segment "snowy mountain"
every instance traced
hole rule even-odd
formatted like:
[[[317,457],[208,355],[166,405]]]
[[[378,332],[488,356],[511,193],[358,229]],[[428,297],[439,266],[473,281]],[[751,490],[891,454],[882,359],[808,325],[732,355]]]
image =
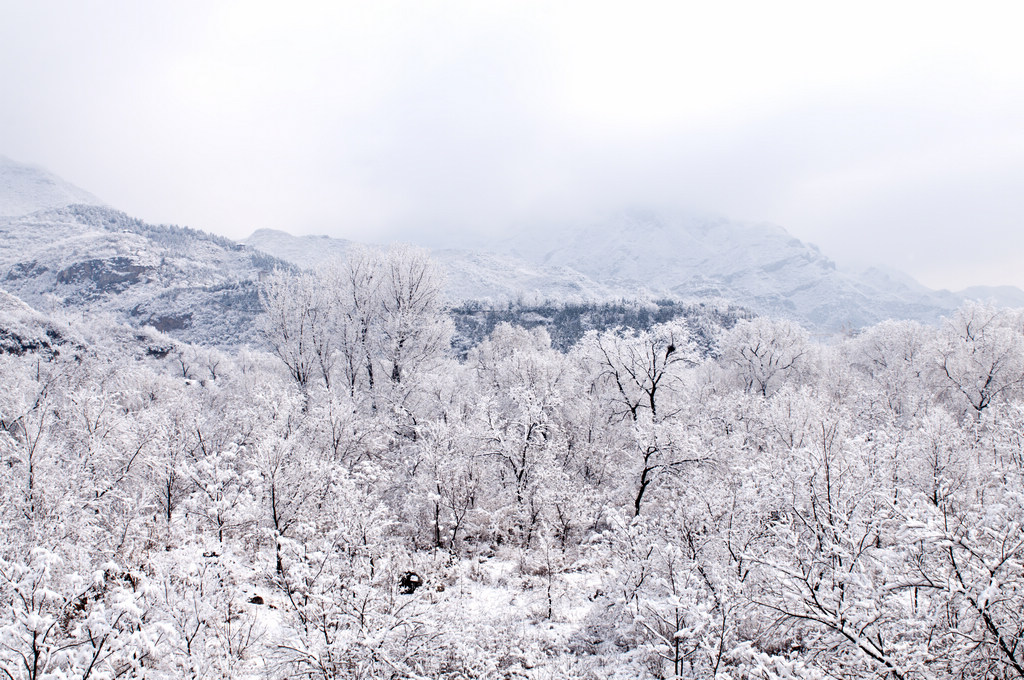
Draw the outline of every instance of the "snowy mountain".
[[[91,194],[68,183],[44,169],[14,161],[0,154],[0,216],[18,216],[41,210],[64,207],[73,204],[100,206],[104,203]]]
[[[240,243],[267,253],[271,253],[276,257],[303,268],[309,268],[334,258],[344,258],[356,243],[352,241],[324,236],[294,236],[283,231],[271,229],[259,229]]]
[[[521,299],[570,301],[587,300],[604,300],[621,296],[623,292],[597,282],[573,268],[532,263],[513,255],[458,249],[438,249],[431,251],[431,256],[442,265],[446,273],[448,300],[455,303],[467,300],[481,300],[504,301]],[[302,268],[307,268],[334,257],[344,257],[355,242],[323,236],[293,236],[280,230],[260,229],[241,242],[246,245],[278,257]]]
[[[147,325],[178,338],[203,344],[233,345],[256,341],[252,320],[260,309],[255,285],[260,273],[288,264],[223,238],[186,228],[150,225],[110,208],[86,205],[73,205],[0,220],[0,286],[40,310],[56,303],[83,310],[93,315],[104,313],[136,325]]]
[[[178,343],[151,327],[139,328],[112,315],[97,319],[93,314],[79,308],[62,308],[42,313],[7,291],[0,288],[0,355],[34,355],[52,358],[59,355],[80,358],[86,354],[96,357],[100,354],[119,360],[129,358],[140,361],[159,361],[172,353]]]
[[[776,225],[742,223],[720,218],[662,215],[647,211],[627,211],[598,222],[571,227],[523,232],[511,239],[490,244],[492,249],[516,254],[534,262],[574,269],[613,289],[685,299],[723,298],[758,312],[792,318],[818,330],[829,331],[866,326],[888,318],[912,318],[932,323],[968,299],[979,299],[1016,307],[1024,300],[1024,292],[1012,287],[992,288],[978,287],[957,293],[929,290],[905,274],[874,268],[863,271],[846,271],[811,244],[804,243]]]
[[[972,299],[990,303],[1000,307],[1019,308],[1024,308],[1024,291],[1014,286],[973,286],[956,293],[949,293],[949,291],[939,291],[939,295],[952,296],[957,299]]]
[[[820,332],[833,332],[872,324],[887,318],[912,318],[932,323],[970,298],[1007,306],[1024,306],[1024,292],[1014,287],[976,287],[960,292],[930,290],[903,273],[876,268],[859,271],[844,270],[821,252],[774,225],[741,223],[721,218],[664,215],[634,209],[593,222],[521,231],[513,238],[492,241],[477,249],[436,249],[432,254],[447,271],[448,300],[454,304],[471,300],[497,302],[573,302],[670,298],[690,302],[719,299],[761,313],[792,318]],[[354,243],[324,236],[293,236],[281,231],[259,230],[241,244],[196,230],[147,224],[101,204],[100,200],[41,169],[0,158],[0,216],[0,281],[0,286],[39,310],[58,303],[147,325],[181,339],[207,344],[228,345],[256,341],[253,320],[259,309],[256,283],[262,274],[279,267],[311,267],[329,257],[344,257]]]
[[[625,299],[725,300],[760,313],[792,318],[823,333],[871,325],[887,318],[908,318],[933,323],[969,299],[990,301],[1001,306],[1024,306],[1024,292],[1014,287],[991,288],[976,287],[958,293],[928,289],[904,273],[875,267],[860,271],[844,270],[812,244],[806,244],[775,225],[742,223],[720,218],[684,216],[668,217],[651,212],[629,210],[598,222],[559,228],[524,230],[511,239],[492,241],[479,250],[441,249],[432,252],[448,271],[448,297],[453,301],[488,298],[493,300],[540,299],[567,301]],[[259,230],[243,242],[301,267],[308,267],[330,257],[343,256],[354,243],[324,236],[292,236],[282,231]]]
[[[11,354],[20,355],[27,352],[37,352],[52,353],[55,347],[62,343],[66,334],[65,330],[46,316],[32,308],[17,297],[0,288],[0,354]]]

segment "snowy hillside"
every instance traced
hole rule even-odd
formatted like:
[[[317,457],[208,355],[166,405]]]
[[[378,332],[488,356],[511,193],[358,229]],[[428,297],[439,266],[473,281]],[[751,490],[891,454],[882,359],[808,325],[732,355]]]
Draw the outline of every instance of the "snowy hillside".
[[[765,314],[788,317],[823,333],[867,326],[889,318],[936,322],[969,298],[1011,307],[1024,305],[1024,292],[1010,286],[998,288],[976,287],[960,292],[930,290],[904,273],[875,267],[860,271],[845,270],[819,251],[774,225],[740,223],[721,218],[668,217],[649,212],[634,211],[617,214],[597,223],[521,232],[514,238],[490,242],[478,250],[442,249],[431,253],[447,269],[447,298],[454,303],[466,300],[550,300],[563,301],[629,299],[723,300]],[[330,257],[344,257],[354,242],[322,236],[295,237],[280,230],[259,230],[243,242],[306,269]]]
[[[0,354],[12,354],[19,355],[29,352],[53,353],[55,347],[63,342],[66,331],[46,316],[35,310],[15,296],[0,288]]]
[[[259,310],[255,283],[260,273],[287,264],[220,237],[178,227],[149,225],[110,208],[76,205],[10,218],[0,218],[0,240],[6,245],[0,252],[0,285],[37,308],[57,303],[150,326],[183,339],[204,344],[233,345],[255,340],[252,319]]]
[[[283,231],[271,229],[259,229],[241,243],[303,268],[312,267],[322,262],[335,258],[344,258],[355,243],[349,240],[332,238],[327,236],[295,236]]]
[[[616,289],[684,299],[723,298],[758,312],[789,317],[822,331],[866,326],[888,318],[911,319],[933,322],[957,307],[964,299],[983,299],[1007,305],[1024,298],[1024,293],[1015,288],[976,288],[960,293],[929,290],[903,273],[871,269],[861,272],[843,270],[811,244],[806,244],[776,225],[742,223],[720,218],[662,215],[647,211],[627,211],[595,223],[576,225],[568,229],[523,232],[511,239],[490,244],[493,251],[514,253],[534,262],[571,268]]]
[[[516,256],[459,249],[439,249],[431,252],[432,257],[442,265],[446,273],[447,299],[452,302],[489,299],[497,302],[522,299],[571,301],[586,300],[604,300],[620,296],[633,297],[628,293],[600,283],[572,268],[532,263]],[[307,268],[332,258],[345,256],[355,242],[323,236],[293,236],[280,230],[260,229],[241,242],[245,244],[301,267]]]
[[[18,216],[41,210],[63,207],[71,204],[104,205],[101,201],[91,194],[68,183],[44,169],[14,161],[0,154],[0,216]]]
[[[970,298],[1012,307],[1024,305],[1024,292],[1014,287],[975,287],[962,292],[932,291],[903,273],[874,268],[860,272],[842,269],[820,251],[773,225],[740,223],[721,218],[662,215],[647,211],[628,211],[590,223],[520,231],[514,238],[491,242],[473,251],[455,247],[431,252],[447,273],[446,296],[449,303],[562,302],[630,300],[724,301],[759,313],[791,318],[821,333],[866,326],[890,318],[935,322]],[[0,157],[0,216],[0,241],[0,285],[39,309],[56,301],[94,312],[107,312],[191,341],[222,345],[254,341],[253,319],[259,308],[255,285],[262,273],[291,264],[305,269],[331,257],[344,257],[355,243],[325,236],[293,236],[282,231],[259,230],[241,244],[194,230],[150,225],[99,204],[98,199],[45,171]]]

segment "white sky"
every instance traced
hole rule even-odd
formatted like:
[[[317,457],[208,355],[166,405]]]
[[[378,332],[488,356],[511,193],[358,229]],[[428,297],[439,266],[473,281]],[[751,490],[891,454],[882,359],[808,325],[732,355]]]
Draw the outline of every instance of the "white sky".
[[[555,224],[627,205],[710,212],[746,220],[776,222],[842,263],[882,264],[905,270],[929,286],[957,288],[973,284],[1024,284],[1024,3],[854,2],[465,2],[120,2],[0,0],[0,154],[45,167],[127,212],[151,221],[177,223],[242,238],[261,226],[367,240],[448,240],[541,222]]]

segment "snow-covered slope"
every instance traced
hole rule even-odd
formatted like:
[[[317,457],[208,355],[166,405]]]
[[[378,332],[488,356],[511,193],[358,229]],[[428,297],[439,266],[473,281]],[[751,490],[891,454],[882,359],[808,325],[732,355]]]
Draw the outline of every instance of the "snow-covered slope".
[[[448,297],[453,301],[489,299],[493,301],[516,300],[536,301],[551,300],[570,302],[586,300],[605,300],[622,295],[614,287],[604,285],[569,267],[539,265],[511,256],[486,252],[451,249],[432,250],[432,256],[444,265],[448,279]]]
[[[344,258],[355,243],[351,241],[324,236],[294,236],[284,231],[272,229],[260,229],[240,242],[246,245],[303,268],[310,268],[333,258]]]
[[[28,352],[41,352],[49,354],[55,353],[59,345],[63,343],[68,333],[61,325],[32,308],[17,297],[0,288],[0,353],[21,354]]]
[[[482,250],[437,250],[432,253],[448,270],[448,296],[451,300],[490,299],[606,300],[612,298],[641,299],[671,298],[691,301],[719,299],[762,313],[793,318],[818,331],[833,332],[866,326],[890,318],[935,322],[968,299],[978,299],[1006,306],[1024,306],[1024,293],[1015,287],[975,288],[960,292],[932,291],[902,272],[875,267],[860,271],[842,269],[815,246],[798,240],[777,225],[740,223],[721,218],[662,215],[642,210],[615,214],[602,221],[573,226],[520,231],[515,237],[486,244]],[[354,243],[322,236],[294,237],[282,231],[260,230],[243,242],[305,268],[332,256],[343,256]]]
[[[959,293],[929,290],[905,274],[876,268],[861,272],[843,270],[811,244],[804,243],[776,225],[742,223],[720,218],[688,216],[667,216],[645,211],[631,211],[613,215],[605,220],[563,229],[521,233],[512,239],[491,244],[491,249],[518,254],[535,262],[576,269],[596,281],[616,289],[686,299],[720,297],[761,313],[788,316],[819,330],[832,331],[872,324],[887,318],[911,318],[931,322],[958,306],[966,298],[994,298],[1005,305],[1024,293],[1015,288],[969,290]]]
[[[973,299],[1003,307],[1018,308],[1024,308],[1024,291],[1014,286],[973,286],[952,295],[959,299],[966,298]],[[947,291],[940,291],[940,293],[947,293]]]
[[[68,183],[44,169],[14,161],[0,154],[0,216],[18,216],[45,209],[58,208],[73,204],[96,205],[104,205],[101,201],[91,194]]]
[[[615,214],[602,221],[527,231],[475,250],[443,249],[432,252],[447,271],[449,301],[604,301],[616,298],[634,299],[723,300],[758,312],[791,317],[821,332],[865,326],[887,318],[909,318],[932,322],[970,298],[1011,306],[1024,306],[1024,292],[1012,287],[974,288],[959,292],[929,290],[904,274],[877,268],[860,271],[844,271],[812,245],[801,242],[777,226],[691,216],[666,216],[641,210]],[[295,237],[281,231],[259,230],[242,244],[191,229],[150,225],[101,205],[97,199],[43,170],[0,158],[0,216],[0,269],[0,285],[39,310],[58,302],[95,312],[104,312],[190,340],[211,344],[236,344],[255,340],[252,320],[258,311],[257,282],[261,274],[277,267],[309,267],[329,257],[344,257],[354,242],[320,236]]]
[[[499,301],[522,299],[537,300],[602,300],[618,296],[619,292],[608,286],[602,285],[572,268],[531,263],[519,257],[494,253],[456,249],[440,249],[431,251],[432,257],[440,263],[445,271],[447,296],[451,302],[488,299]],[[331,258],[344,257],[355,244],[351,241],[323,236],[293,236],[280,230],[260,229],[241,242],[303,268],[308,268]]]
[[[150,327],[139,328],[113,315],[99,317],[74,307],[49,310],[47,314],[36,310],[14,295],[0,288],[0,354],[36,354],[48,357],[61,355],[78,359],[84,354],[114,356],[117,360],[144,361],[159,361],[175,350],[176,343],[169,337]]]
[[[230,345],[255,341],[252,319],[260,310],[255,283],[261,273],[287,264],[229,240],[187,228],[150,225],[107,207],[75,205],[0,220],[0,285],[38,309],[57,303],[153,327],[176,337],[205,344]]]

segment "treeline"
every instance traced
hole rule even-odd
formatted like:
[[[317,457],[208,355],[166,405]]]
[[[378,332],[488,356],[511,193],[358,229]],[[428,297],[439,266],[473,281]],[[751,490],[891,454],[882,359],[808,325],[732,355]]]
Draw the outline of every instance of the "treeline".
[[[551,337],[552,346],[560,351],[568,351],[589,331],[605,331],[618,327],[646,330],[656,325],[683,318],[695,342],[707,353],[713,352],[713,339],[719,330],[731,328],[739,319],[752,317],[748,311],[725,303],[719,304],[699,302],[690,303],[673,300],[663,299],[649,302],[626,300],[611,302],[587,302],[567,303],[551,301],[540,304],[513,302],[493,305],[478,301],[468,301],[448,309],[455,325],[453,346],[460,355],[464,356],[493,332],[498,325],[504,323],[529,329],[544,328]]]

